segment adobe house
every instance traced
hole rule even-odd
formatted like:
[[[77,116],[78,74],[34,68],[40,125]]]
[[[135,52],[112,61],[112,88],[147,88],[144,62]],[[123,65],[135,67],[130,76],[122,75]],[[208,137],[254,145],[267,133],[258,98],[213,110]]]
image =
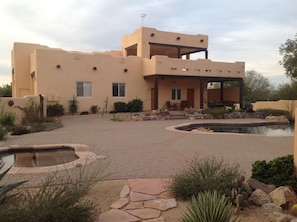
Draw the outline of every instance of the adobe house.
[[[89,53],[66,51],[37,44],[19,43],[14,43],[12,54],[12,97],[22,97],[30,95],[40,96],[45,99],[47,105],[58,103],[63,105],[66,111],[68,110],[68,101],[77,96],[79,112],[89,110],[92,105],[98,105],[102,108],[108,99],[108,110],[114,110],[114,102],[128,102],[136,98],[141,99],[144,103],[144,110],[167,108],[169,104],[173,104],[175,109],[190,107],[200,109],[207,108],[210,101],[219,104],[242,103],[243,81],[245,73],[245,62],[239,62],[230,63],[224,62],[215,62],[208,59],[208,35],[191,35],[179,33],[160,31],[153,28],[141,27],[131,34],[122,36],[122,49],[117,51],[97,52]],[[208,85],[213,82],[220,82],[221,89],[212,90],[208,89]],[[238,87],[224,88],[224,82],[235,82]]]

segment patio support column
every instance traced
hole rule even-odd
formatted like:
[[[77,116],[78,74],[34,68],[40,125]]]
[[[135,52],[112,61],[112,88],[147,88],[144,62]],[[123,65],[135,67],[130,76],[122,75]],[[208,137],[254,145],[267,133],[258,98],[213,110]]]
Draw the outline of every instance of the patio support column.
[[[240,87],[240,91],[239,100],[240,108],[243,108],[243,87],[244,89],[243,79],[240,79],[239,82]]]
[[[154,109],[158,109],[158,75],[156,75],[154,81]]]
[[[204,100],[203,102],[204,98],[204,92],[203,94],[204,91],[203,86],[204,88],[204,83],[203,85],[204,81],[203,79],[200,79],[200,109],[203,109],[203,104]]]
[[[220,81],[220,90],[221,94],[220,92],[221,96],[220,94],[221,97],[220,97],[222,104],[224,101],[224,82],[222,81]]]
[[[205,50],[205,59],[208,59],[208,50]]]

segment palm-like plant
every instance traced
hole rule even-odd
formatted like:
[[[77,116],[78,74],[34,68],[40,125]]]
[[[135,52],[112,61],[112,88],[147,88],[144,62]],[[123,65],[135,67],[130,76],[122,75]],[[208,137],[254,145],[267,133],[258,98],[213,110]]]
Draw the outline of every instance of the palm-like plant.
[[[193,196],[192,199],[191,205],[187,207],[187,211],[185,211],[181,219],[182,222],[229,222],[231,219],[233,210],[232,209],[232,203],[227,201],[224,195],[220,195],[216,190],[212,191],[208,191],[199,193],[197,197]],[[236,221],[237,219],[233,220]]]
[[[24,183],[28,181],[26,180],[24,181],[22,181],[5,185],[0,185],[0,206],[5,203],[10,199],[18,194],[18,193],[9,194],[10,191]],[[12,167],[11,165],[10,167],[1,173],[0,174],[0,182],[3,178],[8,172]],[[0,171],[4,166],[3,162],[0,166]]]

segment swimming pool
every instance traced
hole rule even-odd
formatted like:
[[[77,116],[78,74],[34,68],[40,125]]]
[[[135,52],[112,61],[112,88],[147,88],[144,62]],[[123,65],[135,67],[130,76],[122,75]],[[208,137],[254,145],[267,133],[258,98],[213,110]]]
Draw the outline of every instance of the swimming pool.
[[[176,130],[189,131],[208,132],[229,133],[252,134],[257,134],[269,136],[274,136],[279,135],[277,136],[292,135],[294,132],[294,126],[287,123],[271,122],[261,122],[259,123],[196,123],[179,126],[175,127]]]

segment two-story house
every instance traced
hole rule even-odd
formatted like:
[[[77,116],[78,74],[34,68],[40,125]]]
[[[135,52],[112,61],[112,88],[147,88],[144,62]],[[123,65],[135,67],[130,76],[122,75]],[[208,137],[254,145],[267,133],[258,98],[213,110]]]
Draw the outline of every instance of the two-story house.
[[[22,97],[28,95],[42,95],[48,104],[60,103],[68,110],[68,101],[75,96],[79,103],[79,111],[89,110],[92,105],[98,105],[102,107],[108,100],[108,111],[113,110],[115,102],[127,102],[137,98],[143,100],[144,110],[167,108],[167,104],[176,104],[176,108],[191,107],[201,109],[206,108],[210,101],[220,104],[233,102],[242,104],[243,80],[245,73],[245,62],[239,62],[230,63],[224,62],[215,62],[208,59],[208,35],[193,35],[161,31],[146,27],[141,27],[131,34],[122,36],[122,49],[103,52],[86,53],[59,49],[36,44],[22,43],[14,43],[12,54],[12,81],[13,97]],[[219,82],[222,88],[210,91],[207,86],[214,82]],[[223,82],[234,82],[237,87],[225,88]],[[179,107],[182,101],[184,106]]]

